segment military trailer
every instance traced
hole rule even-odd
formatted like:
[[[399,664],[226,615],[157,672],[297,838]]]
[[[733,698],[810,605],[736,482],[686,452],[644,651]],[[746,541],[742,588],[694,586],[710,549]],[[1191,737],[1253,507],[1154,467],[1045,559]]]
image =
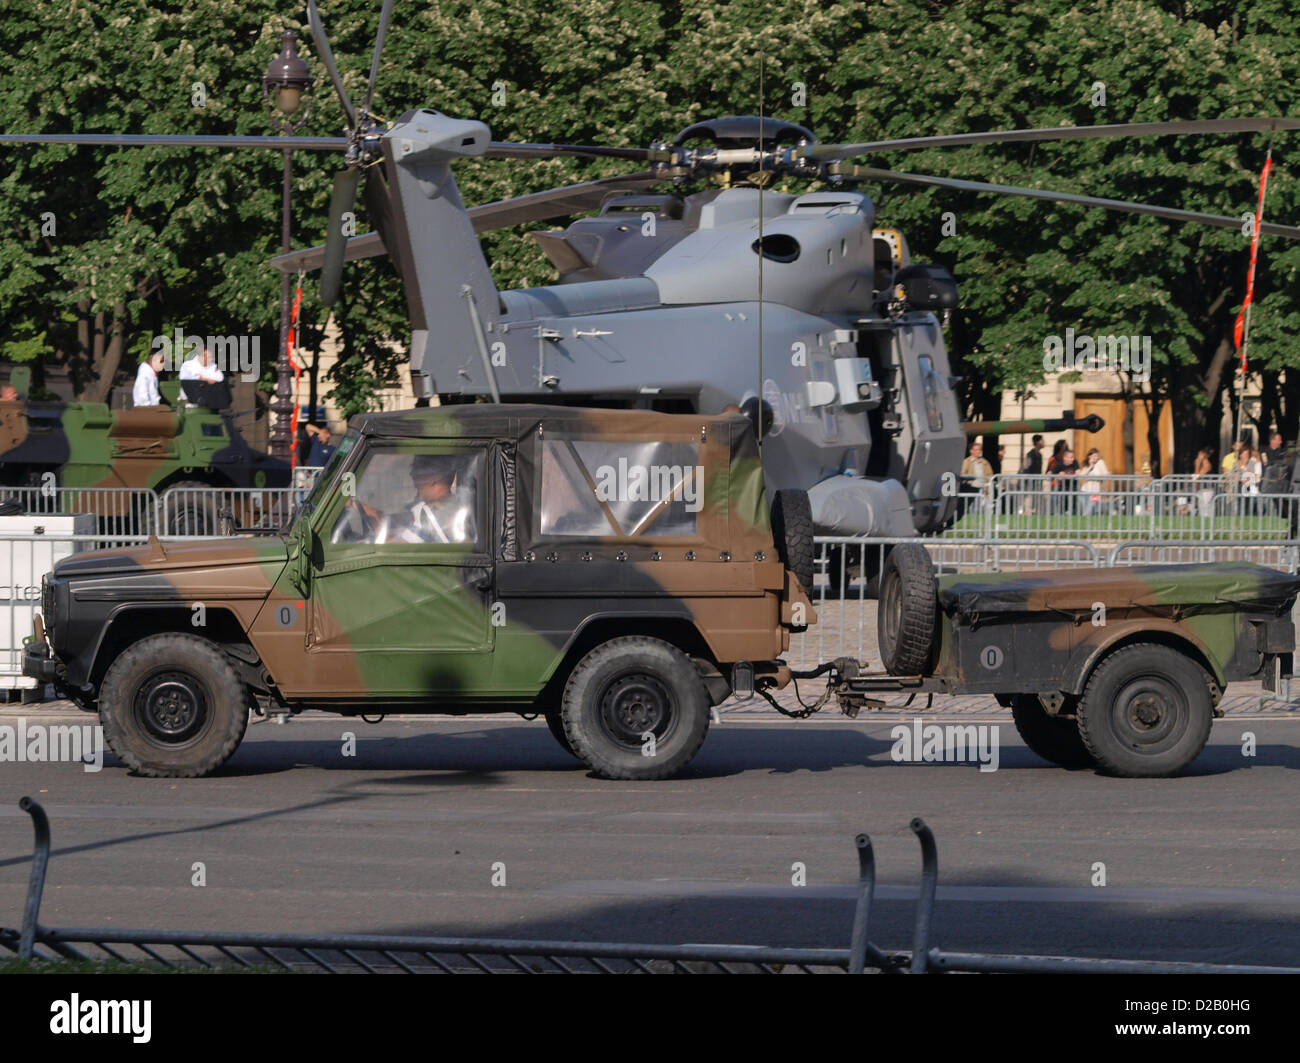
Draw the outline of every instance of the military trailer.
[[[678,772],[695,756],[710,723],[710,709],[737,690],[789,682],[782,660],[792,631],[815,619],[804,585],[789,567],[811,566],[811,516],[803,493],[780,493],[774,504],[781,539],[773,535],[756,438],[747,418],[484,404],[359,416],[288,529],[274,536],[163,544],[89,554],[61,562],[42,584],[43,626],[26,648],[24,669],[100,716],[108,744],[132,770],[151,776],[201,776],[218,768],[244,736],[249,711],[292,713],[311,708],[355,715],[393,711],[461,714],[490,711],[543,715],[559,743],[604,777],[658,779]]]
[[[212,534],[218,530],[217,506],[202,488],[276,488],[290,485],[290,464],[249,447],[230,412],[189,405],[180,400],[178,381],[166,381],[161,388],[173,405],[113,411],[105,403],[26,402],[27,376],[16,369],[11,376],[23,399],[0,403],[0,485],[11,487],[42,486],[46,481],[63,488],[134,488],[179,492],[165,531],[171,534]],[[66,512],[91,512],[106,522],[123,517],[124,503],[107,492],[67,492]],[[137,528],[113,529],[131,533]]]
[[[855,662],[838,662],[829,671],[842,708],[854,714],[888,692],[992,694],[1011,711],[1019,734],[1034,752],[1064,767],[1098,766],[1112,774],[1135,777],[1167,776],[1182,772],[1203,750],[1227,682],[1255,679],[1271,690],[1292,673],[1295,635],[1291,612],[1300,589],[1300,577],[1249,563],[1164,565],[935,576],[928,553],[919,545],[905,544],[892,551],[885,562],[878,613],[880,652],[887,674],[860,673]]]

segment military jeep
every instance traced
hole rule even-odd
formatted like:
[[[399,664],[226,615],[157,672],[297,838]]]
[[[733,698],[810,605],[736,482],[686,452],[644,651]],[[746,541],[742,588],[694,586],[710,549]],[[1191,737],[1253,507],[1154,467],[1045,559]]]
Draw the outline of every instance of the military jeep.
[[[323,709],[343,714],[508,712],[543,715],[560,744],[602,777],[652,780],[681,772],[705,740],[711,707],[738,690],[786,685],[790,674],[780,660],[793,630],[811,623],[812,516],[802,492],[779,492],[769,512],[755,434],[746,418],[518,406],[464,405],[357,417],[318,482],[287,527],[272,536],[177,542],[79,555],[61,562],[44,582],[38,628],[25,653],[24,670],[100,716],[108,745],[130,769],[148,776],[191,777],[212,773],[235,752],[250,714]]]

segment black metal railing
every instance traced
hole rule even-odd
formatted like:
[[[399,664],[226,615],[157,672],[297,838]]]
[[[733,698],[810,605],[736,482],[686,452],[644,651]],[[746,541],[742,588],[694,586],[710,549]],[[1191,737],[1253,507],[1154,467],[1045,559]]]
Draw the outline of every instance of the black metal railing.
[[[35,838],[33,861],[21,930],[0,927],[0,948],[25,959],[112,961],[171,969],[266,968],[292,972],[502,974],[565,973],[755,973],[759,974],[1004,972],[1037,973],[1300,973],[1300,968],[1116,959],[944,952],[931,942],[938,881],[938,845],[929,827],[918,816],[909,823],[921,846],[922,876],[910,951],[885,951],[870,940],[870,922],[876,882],[874,851],[868,834],[856,835],[860,879],[849,948],[784,948],[721,944],[681,945],[349,934],[290,934],[212,931],[47,927],[39,923],[39,911],[50,854],[50,826],[40,803],[24,796],[18,806],[32,817]]]

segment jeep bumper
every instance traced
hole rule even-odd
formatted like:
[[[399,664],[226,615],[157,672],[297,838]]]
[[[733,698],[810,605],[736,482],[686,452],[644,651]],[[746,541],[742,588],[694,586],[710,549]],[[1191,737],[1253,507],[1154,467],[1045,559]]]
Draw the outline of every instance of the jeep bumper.
[[[25,676],[32,677],[43,683],[54,682],[59,676],[59,662],[52,655],[48,644],[42,640],[31,640],[24,645],[22,672]]]

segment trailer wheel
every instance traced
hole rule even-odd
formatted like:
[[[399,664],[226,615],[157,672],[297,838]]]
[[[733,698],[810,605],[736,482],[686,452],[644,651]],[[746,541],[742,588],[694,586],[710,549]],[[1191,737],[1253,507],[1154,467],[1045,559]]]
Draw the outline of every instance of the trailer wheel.
[[[98,703],[105,739],[115,754],[133,771],[151,777],[198,777],[210,774],[227,761],[243,739],[248,719],[248,695],[232,664],[216,645],[196,636],[168,633],[141,639],[116,658],[103,679]]]
[[[677,774],[693,759],[706,736],[710,720],[710,698],[699,672],[689,658],[673,645],[648,636],[617,637],[595,647],[576,665],[564,688],[562,715],[565,733],[576,755],[598,774],[609,779],[636,780],[664,779]]]
[[[1068,768],[1092,767],[1097,762],[1082,741],[1075,718],[1048,715],[1036,694],[1019,694],[1012,697],[1010,707],[1017,732],[1031,751],[1049,762]]]
[[[576,758],[578,756],[569,740],[564,727],[563,718],[559,712],[545,714],[544,718],[550,732],[566,753]]]
[[[815,556],[814,529],[810,501],[806,491],[793,489],[777,490],[772,506],[771,519],[772,531],[779,559],[796,577],[810,598],[813,593],[814,564]]]
[[[924,673],[932,660],[937,645],[938,609],[934,566],[926,549],[918,544],[901,544],[894,547],[886,557],[881,578],[878,611],[878,638],[881,657],[887,671],[895,675],[916,675]]]
[[[1213,706],[1205,671],[1195,660],[1167,646],[1151,642],[1125,646],[1104,658],[1089,677],[1078,710],[1078,726],[1082,741],[1101,767],[1114,774],[1126,777],[1163,777],[1180,773],[1201,753],[1208,739],[1213,717]]]

